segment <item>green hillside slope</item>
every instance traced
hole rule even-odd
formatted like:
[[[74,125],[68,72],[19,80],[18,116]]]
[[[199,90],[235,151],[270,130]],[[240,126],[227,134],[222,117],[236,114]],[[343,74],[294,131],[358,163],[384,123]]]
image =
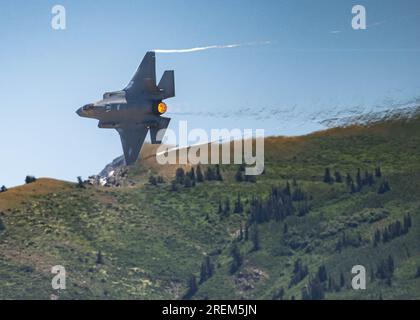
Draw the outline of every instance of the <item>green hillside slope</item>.
[[[238,165],[222,165],[219,169],[222,180],[218,179],[215,166],[201,166],[205,179],[201,182],[178,175],[178,183],[173,182],[178,165],[159,167],[151,156],[129,170],[121,187],[80,186],[51,180],[42,180],[0,193],[0,298],[49,299],[51,294],[59,295],[61,299],[182,299],[299,299],[303,298],[348,299],[420,299],[420,154],[420,119],[382,122],[368,127],[358,126],[339,128],[295,138],[272,137],[265,140],[265,172],[254,181],[245,177]],[[64,265],[67,273],[67,288],[58,293],[51,288],[51,268],[55,265]],[[351,289],[351,270],[354,265],[364,265],[367,272],[367,290]],[[152,177],[162,176],[165,182],[154,185]],[[185,173],[190,172],[190,166],[183,166]]]

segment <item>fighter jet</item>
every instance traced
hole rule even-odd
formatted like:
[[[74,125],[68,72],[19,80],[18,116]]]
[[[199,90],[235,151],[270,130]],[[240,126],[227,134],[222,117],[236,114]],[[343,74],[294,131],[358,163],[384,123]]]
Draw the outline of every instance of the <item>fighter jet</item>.
[[[134,76],[127,86],[122,91],[108,92],[104,93],[102,100],[94,103],[88,104],[78,109],[76,113],[82,117],[91,118],[99,120],[98,127],[116,129],[120,135],[124,153],[126,165],[130,165],[135,163],[139,157],[139,153],[149,130],[152,144],[160,144],[164,135],[166,129],[170,122],[170,118],[161,116],[167,111],[167,106],[162,100],[175,96],[174,71],[165,71],[158,85],[156,85],[155,52],[147,52],[136,72]]]

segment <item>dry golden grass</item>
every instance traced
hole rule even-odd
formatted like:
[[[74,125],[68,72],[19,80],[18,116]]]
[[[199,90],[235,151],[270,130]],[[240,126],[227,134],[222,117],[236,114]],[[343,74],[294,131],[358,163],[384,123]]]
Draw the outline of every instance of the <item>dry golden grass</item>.
[[[69,182],[46,178],[41,178],[33,183],[28,184],[16,187],[10,189],[6,192],[0,194],[0,211],[18,207],[22,205],[23,203],[28,201],[37,196],[45,195],[53,193],[57,193],[69,190],[73,184]]]

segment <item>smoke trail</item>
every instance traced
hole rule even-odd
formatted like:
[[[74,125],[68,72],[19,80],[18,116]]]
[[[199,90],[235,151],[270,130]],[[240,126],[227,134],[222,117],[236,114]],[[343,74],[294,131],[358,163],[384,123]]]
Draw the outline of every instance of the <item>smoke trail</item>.
[[[202,51],[213,49],[219,49],[234,48],[246,46],[266,45],[271,44],[271,41],[266,41],[262,42],[252,42],[236,44],[220,45],[213,45],[201,47],[197,47],[184,49],[154,49],[153,51],[157,53],[188,53]]]

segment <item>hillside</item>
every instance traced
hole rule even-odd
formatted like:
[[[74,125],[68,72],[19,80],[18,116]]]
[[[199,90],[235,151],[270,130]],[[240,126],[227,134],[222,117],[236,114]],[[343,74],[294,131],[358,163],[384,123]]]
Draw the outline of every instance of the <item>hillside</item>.
[[[377,122],[369,126],[356,125],[319,132],[299,137],[270,137],[265,140],[265,172],[254,181],[237,181],[245,178],[236,164],[219,166],[223,181],[216,180],[215,167],[211,165],[213,179],[191,185],[179,175],[179,184],[171,183],[179,166],[158,166],[151,151],[137,166],[121,169],[119,186],[104,187],[86,184],[83,188],[75,184],[45,179],[0,193],[0,299],[49,299],[51,294],[57,294],[63,299],[181,299],[192,288],[186,297],[194,299],[282,299],[320,298],[333,299],[420,299],[420,135],[420,118]],[[67,272],[67,289],[58,293],[51,289],[51,268],[55,265],[64,265]],[[365,265],[367,272],[367,291],[351,290],[351,267],[360,264]],[[162,176],[164,181],[155,185],[148,182],[151,176]],[[196,290],[192,284],[192,274],[198,283]],[[208,171],[208,166],[201,166],[203,172]],[[183,166],[188,172],[192,166]]]

